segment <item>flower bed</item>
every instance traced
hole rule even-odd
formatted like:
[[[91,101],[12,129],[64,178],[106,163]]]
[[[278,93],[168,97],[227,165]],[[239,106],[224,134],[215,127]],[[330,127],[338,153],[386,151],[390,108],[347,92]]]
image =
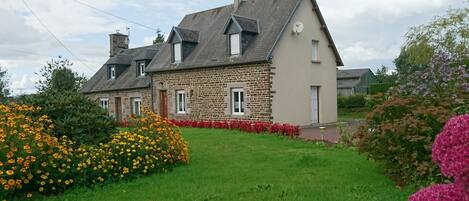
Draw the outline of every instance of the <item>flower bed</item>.
[[[299,136],[300,129],[299,126],[292,125],[288,124],[281,124],[277,123],[273,124],[269,122],[240,121],[238,120],[214,121],[203,121],[181,120],[170,120],[173,124],[180,127],[203,128],[229,129],[232,130],[240,130],[249,133],[266,133],[282,135],[286,136],[293,137]]]
[[[51,137],[50,132],[53,126],[47,116],[36,118],[30,115],[37,110],[37,108],[19,105],[0,105],[0,199],[25,198],[31,197],[35,192],[47,195],[60,193],[73,186],[87,186],[126,179],[157,172],[165,172],[176,165],[188,163],[188,145],[182,138],[179,130],[168,121],[155,114],[148,112],[134,121],[136,126],[128,132],[121,132],[112,136],[111,141],[92,146],[83,145],[78,147],[70,139]]]

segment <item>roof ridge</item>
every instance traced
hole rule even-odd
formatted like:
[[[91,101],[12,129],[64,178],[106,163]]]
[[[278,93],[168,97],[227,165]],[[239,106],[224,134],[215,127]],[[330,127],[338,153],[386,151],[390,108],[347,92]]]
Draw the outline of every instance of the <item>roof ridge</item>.
[[[211,11],[219,9],[228,7],[233,6],[233,4],[229,4],[227,5],[221,6],[214,8],[206,10],[196,12],[187,14],[186,13],[185,17],[193,15],[200,14],[202,13]]]

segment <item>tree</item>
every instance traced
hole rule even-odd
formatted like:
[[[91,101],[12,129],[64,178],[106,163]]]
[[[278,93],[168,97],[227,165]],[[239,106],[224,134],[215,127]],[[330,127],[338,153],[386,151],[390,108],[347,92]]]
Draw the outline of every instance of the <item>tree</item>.
[[[3,98],[9,95],[10,95],[10,93],[8,87],[8,82],[7,71],[4,67],[0,66],[0,98]]]
[[[43,80],[38,81],[37,86],[39,92],[54,91],[60,92],[67,91],[71,91],[78,92],[86,81],[86,79],[82,74],[81,76],[71,70],[73,63],[66,59],[59,56],[58,59],[51,59],[40,71],[39,75],[42,76]]]
[[[383,65],[384,66],[380,67],[382,68],[377,70],[376,75],[377,78],[380,83],[395,83],[397,80],[397,73],[395,72],[391,72],[387,67]]]
[[[163,33],[159,28],[157,31],[157,35],[154,41],[153,42],[154,46],[156,44],[161,44],[165,42],[165,37]]]
[[[449,10],[445,16],[437,16],[431,23],[413,27],[411,28],[406,35],[406,41],[398,58],[394,61],[400,78],[402,78],[404,82],[409,75],[416,71],[422,70],[428,67],[434,55],[438,53],[442,53],[448,55],[451,61],[453,61],[457,66],[469,61],[469,8],[462,8],[460,9]]]

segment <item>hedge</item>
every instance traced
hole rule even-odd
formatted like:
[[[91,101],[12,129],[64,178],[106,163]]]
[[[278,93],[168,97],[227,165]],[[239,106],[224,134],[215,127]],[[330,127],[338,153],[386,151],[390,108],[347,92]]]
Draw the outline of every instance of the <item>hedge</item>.
[[[360,108],[364,108],[366,105],[366,100],[365,95],[353,95],[347,97],[339,96],[337,101],[338,107],[338,108],[343,109]]]
[[[393,83],[374,83],[376,84],[371,84],[369,87],[369,92],[372,96],[373,95],[380,93],[387,93],[387,91],[392,87],[396,85]]]

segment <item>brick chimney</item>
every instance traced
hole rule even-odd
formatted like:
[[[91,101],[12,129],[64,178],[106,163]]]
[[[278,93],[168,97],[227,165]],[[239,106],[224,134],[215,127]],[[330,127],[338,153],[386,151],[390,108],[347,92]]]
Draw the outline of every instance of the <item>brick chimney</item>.
[[[242,3],[246,1],[247,0],[234,0],[234,8],[233,12],[236,12],[238,10]]]
[[[110,57],[112,57],[116,55],[120,51],[124,49],[128,49],[129,47],[129,37],[130,36],[119,33],[113,33],[115,34],[110,34]]]

